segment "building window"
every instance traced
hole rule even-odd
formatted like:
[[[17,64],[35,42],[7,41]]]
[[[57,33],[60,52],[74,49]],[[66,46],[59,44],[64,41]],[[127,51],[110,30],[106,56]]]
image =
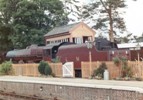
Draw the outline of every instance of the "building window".
[[[92,41],[92,37],[90,35],[88,38],[89,41]]]
[[[75,43],[75,38],[73,38],[73,43]]]
[[[50,41],[46,41],[46,44],[50,44]]]
[[[76,38],[75,39],[75,43],[79,44],[83,43],[83,41],[82,37],[78,37]]]
[[[87,40],[88,42],[88,37],[87,36],[83,36],[83,42],[84,44]]]
[[[54,41],[50,41],[51,44],[55,42]]]
[[[58,40],[58,43],[61,43],[61,40]]]

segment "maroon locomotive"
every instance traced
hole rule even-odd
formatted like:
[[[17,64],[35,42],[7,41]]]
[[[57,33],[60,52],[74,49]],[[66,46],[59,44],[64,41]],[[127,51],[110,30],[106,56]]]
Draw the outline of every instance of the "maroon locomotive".
[[[15,63],[21,63],[19,62],[23,63],[34,62],[38,62],[42,60],[43,58],[43,46],[40,46],[40,47],[36,45],[30,45],[32,46],[28,46],[26,49],[14,50],[7,52],[6,57],[6,58],[11,60]]]
[[[75,72],[77,76],[75,77],[80,77],[81,75],[81,62],[83,61],[87,61],[87,63],[90,59],[89,58],[90,55],[88,54],[91,53],[91,60],[94,61],[112,61],[113,58],[117,56],[123,56],[127,58],[129,60],[134,60],[138,58],[136,53],[140,53],[140,57],[143,57],[141,54],[143,51],[141,48],[140,52],[139,52],[135,50],[131,51],[128,47],[124,48],[120,47],[119,49],[117,46],[118,45],[114,43],[114,44],[109,41],[105,39],[96,39],[96,42],[92,44],[92,48],[90,49],[88,49],[86,43],[81,44],[65,43],[67,42],[51,44],[44,46],[42,46],[32,45],[26,48],[27,49],[15,50],[9,51],[6,55],[7,58],[12,60],[12,61],[17,63],[20,62],[28,63],[29,62],[40,62],[41,60],[50,61],[50,62],[55,61],[52,59],[56,59],[58,57],[60,61],[64,64],[66,62],[74,62],[74,66]]]
[[[94,46],[90,49],[87,48],[86,44],[71,44],[69,45],[64,45],[60,46],[56,55],[58,57],[59,57],[61,62],[65,63],[66,62],[72,62],[70,61],[74,62],[74,68],[79,69],[80,69],[81,65],[81,61],[89,61],[90,57],[89,59],[89,52],[91,52],[91,60],[94,61],[112,61],[114,57],[119,56],[123,56],[130,60],[130,51],[127,49],[122,49],[120,50],[114,47],[115,48],[106,48],[102,49],[102,50],[97,47],[95,46],[97,45]]]
[[[74,62],[74,67],[78,69],[79,68],[81,67],[81,61],[89,61],[89,52],[91,52],[91,55],[92,61],[111,61],[113,57],[120,55],[121,56],[126,56],[129,60],[130,58],[130,51],[127,49],[122,49],[120,50],[118,49],[116,44],[112,44],[112,43],[105,39],[96,39],[96,41],[97,42],[93,43],[93,47],[90,49],[88,49],[85,43],[81,44],[65,43],[67,42],[61,43],[51,44],[44,46],[42,46],[32,45],[26,48],[27,49],[15,50],[9,51],[6,56],[7,58],[12,60],[12,61],[17,63],[20,62],[28,63],[29,62],[38,62],[42,60],[49,61],[51,61],[57,57],[59,57],[61,62],[64,63],[68,61],[70,61]]]

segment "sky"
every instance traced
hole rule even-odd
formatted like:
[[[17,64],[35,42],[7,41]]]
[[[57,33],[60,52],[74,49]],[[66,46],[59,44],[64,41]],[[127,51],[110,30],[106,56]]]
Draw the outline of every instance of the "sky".
[[[135,2],[134,2],[131,0],[127,0],[128,7],[126,8],[126,12],[124,16],[127,28],[129,32],[133,33],[133,35],[141,36],[143,32],[143,10],[142,12],[143,8],[143,0],[139,0]]]
[[[142,12],[143,8],[143,0],[137,0],[136,2],[132,0],[127,0],[127,2],[126,2],[128,6],[126,7],[124,17],[127,29],[130,33],[133,33],[133,35],[140,36],[142,35],[143,31],[143,10]],[[91,1],[93,0],[84,0],[82,1],[87,2]]]
[[[126,24],[127,30],[129,33],[133,33],[133,36],[141,36],[143,33],[143,10],[142,12],[143,8],[143,0],[139,0],[135,1],[131,0],[127,0],[126,4],[129,5],[125,8],[124,12],[125,10],[124,19]],[[85,3],[88,3],[93,0],[77,0],[81,2],[80,3],[81,5]],[[122,36],[126,36],[125,34]]]

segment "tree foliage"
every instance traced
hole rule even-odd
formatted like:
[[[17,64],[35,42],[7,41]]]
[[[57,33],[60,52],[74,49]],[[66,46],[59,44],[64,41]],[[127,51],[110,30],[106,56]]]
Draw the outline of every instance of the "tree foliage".
[[[70,0],[70,1],[66,3],[73,5],[75,10],[73,11],[77,13],[73,13],[73,16],[78,16],[78,20],[84,21],[89,24],[95,29],[99,32],[103,33],[107,33],[109,34],[109,38],[111,42],[114,42],[114,37],[117,36],[117,33],[122,33],[126,31],[126,28],[123,16],[122,16],[124,12],[123,7],[124,9],[127,5],[126,4],[126,0],[92,0],[90,1],[92,2],[80,5],[79,5],[76,0]],[[68,9],[70,9],[69,6]],[[73,9],[73,6],[71,6],[72,7]]]
[[[11,25],[11,18],[12,16],[11,11],[13,7],[11,6],[14,4],[10,4],[12,3],[10,2],[15,0],[0,0],[0,45],[1,43],[0,48],[0,52],[6,51],[10,49],[11,49],[12,45],[12,44],[10,37],[11,33],[12,35],[13,29]],[[8,4],[5,2],[9,2],[9,4]]]
[[[114,33],[116,34],[115,28],[119,30],[117,31],[123,32],[121,31],[125,31],[125,24],[123,19],[120,14],[121,14],[119,10],[120,8],[124,8],[126,6],[125,4],[125,0],[109,0],[103,1],[105,0],[100,0],[100,5],[102,5],[102,6],[100,10],[101,15],[104,14],[107,16],[105,18],[104,16],[101,20],[100,17],[97,21],[97,25],[96,25],[92,27],[103,29],[106,27],[107,29],[108,34],[109,32],[109,37],[111,42],[114,42]],[[108,27],[110,28],[107,28]]]
[[[11,26],[10,29],[14,30],[8,33],[11,35],[6,38],[11,40],[15,48],[24,48],[29,45],[32,44],[43,44],[44,42],[43,38],[44,39],[43,35],[45,34],[54,27],[57,26],[65,24],[69,21],[68,20],[66,13],[64,13],[63,6],[62,2],[58,0],[0,0],[0,10],[1,14],[0,17],[0,21],[3,25],[10,26]],[[3,33],[6,37],[5,33],[4,32]]]
[[[12,48],[12,44],[10,39],[10,35],[13,30],[11,27],[12,26],[4,25],[2,26],[0,26],[0,52],[6,51]]]

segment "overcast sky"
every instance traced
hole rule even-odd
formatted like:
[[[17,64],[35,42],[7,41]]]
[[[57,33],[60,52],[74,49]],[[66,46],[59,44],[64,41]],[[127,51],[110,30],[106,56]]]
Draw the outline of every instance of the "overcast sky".
[[[128,6],[126,11],[125,18],[126,24],[129,31],[135,35],[136,35],[140,36],[143,32],[143,0],[139,0],[136,2],[130,1],[132,0],[127,0],[128,2],[127,1]]]
[[[127,28],[128,31],[132,33],[133,33],[133,35],[141,36],[143,33],[143,0],[137,0],[136,2],[132,0],[127,0],[127,5],[128,5],[125,9],[125,16],[124,14],[125,21]],[[80,2],[80,4],[88,3],[89,1],[93,1],[91,0],[79,0]]]
[[[127,4],[128,6],[125,11],[126,11],[125,15],[124,16],[127,28],[128,31],[132,33],[133,33],[133,35],[141,36],[143,32],[143,0],[137,0],[136,2],[131,0],[127,0]],[[85,2],[89,2],[91,0],[82,0]]]

